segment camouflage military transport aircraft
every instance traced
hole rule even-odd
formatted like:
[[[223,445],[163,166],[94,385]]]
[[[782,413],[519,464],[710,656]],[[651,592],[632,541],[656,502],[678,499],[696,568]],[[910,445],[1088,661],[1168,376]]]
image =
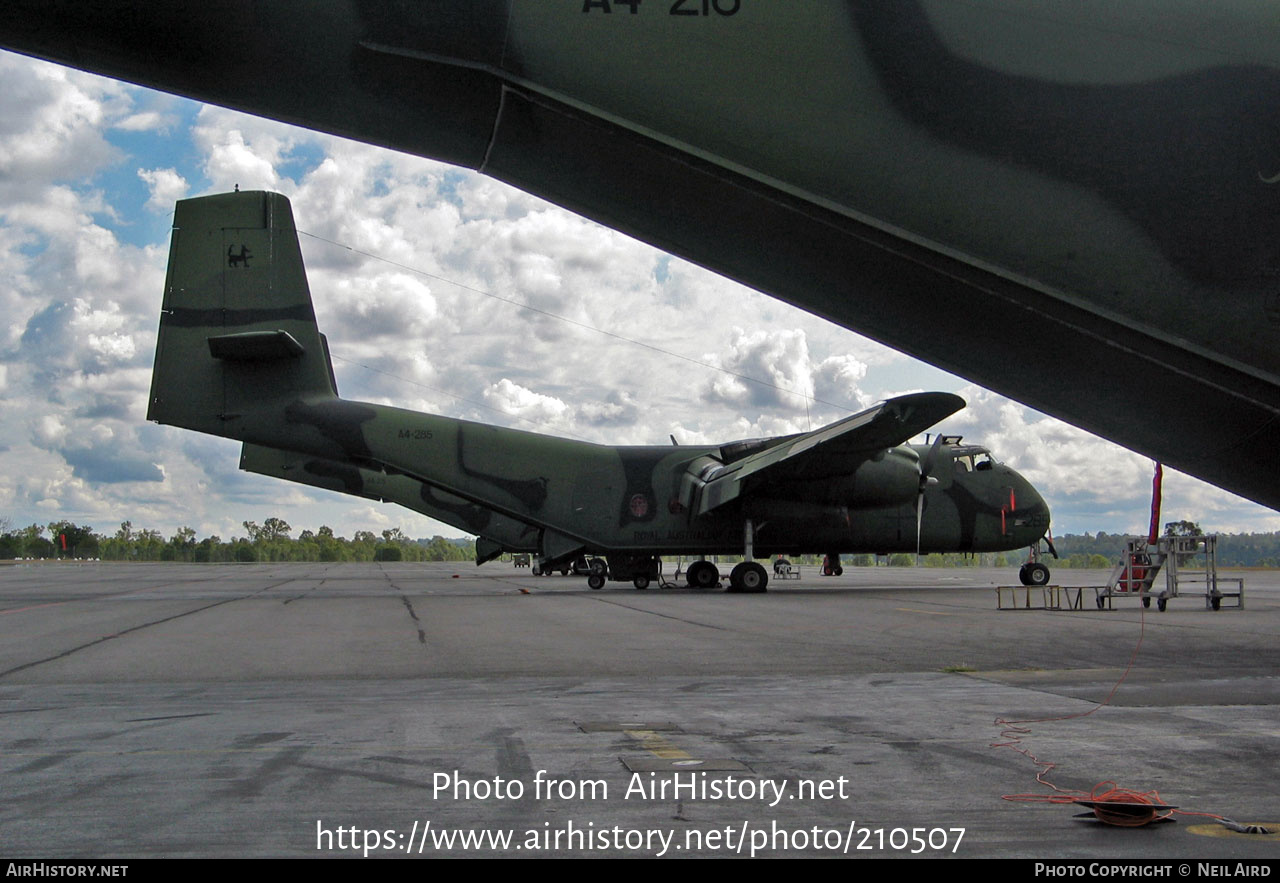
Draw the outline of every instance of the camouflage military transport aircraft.
[[[644,587],[658,575],[659,555],[745,554],[729,576],[732,591],[764,591],[768,576],[755,555],[906,551],[1002,551],[1033,545],[1047,533],[1050,512],[1038,493],[1018,473],[994,462],[985,450],[942,435],[928,447],[903,444],[965,404],[946,392],[900,396],[813,432],[713,446],[610,447],[339,398],[325,340],[318,330],[288,199],[275,193],[238,192],[181,201],[177,204],[148,414],[150,420],[244,441],[243,468],[363,496],[389,499],[482,535],[481,561],[502,549],[535,549],[544,567],[559,567],[586,554],[603,556],[610,577]],[[714,564],[699,560],[687,569],[690,584],[710,588],[720,577]],[[594,589],[604,583],[603,571],[589,576]]]
[[[1253,500],[1280,508],[1274,439],[1280,417],[1280,18],[1264,0],[1079,2],[1066,0],[199,0],[5,0],[0,46],[233,108],[477,169]]]

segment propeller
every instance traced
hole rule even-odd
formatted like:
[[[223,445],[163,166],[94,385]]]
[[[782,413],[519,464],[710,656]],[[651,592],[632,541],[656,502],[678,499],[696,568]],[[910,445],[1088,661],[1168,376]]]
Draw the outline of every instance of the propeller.
[[[920,477],[917,498],[917,547],[916,551],[917,565],[921,551],[922,517],[925,491],[930,484],[937,484],[937,479],[931,477],[931,472],[936,462],[938,453],[943,441],[943,435],[938,433],[924,458],[919,464]]]

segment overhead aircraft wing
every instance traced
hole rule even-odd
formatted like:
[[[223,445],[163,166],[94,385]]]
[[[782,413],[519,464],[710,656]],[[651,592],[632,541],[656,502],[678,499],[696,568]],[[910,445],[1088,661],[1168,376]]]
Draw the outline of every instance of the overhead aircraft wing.
[[[931,392],[899,396],[812,432],[799,435],[718,467],[703,460],[694,461],[697,474],[690,472],[685,477],[691,512],[699,515],[732,501],[753,489],[777,482],[815,479],[851,473],[857,465],[907,441],[965,406],[964,398],[948,393]]]
[[[260,115],[473,168],[1163,462],[1269,506],[1280,507],[1280,477],[1271,440],[1280,428],[1280,212],[1275,211],[1280,175],[1280,48],[1272,3],[1182,4],[1173,16],[1161,0],[1057,5],[1045,16],[1036,2],[957,3],[893,0],[641,2],[520,0],[95,0],[91,3],[5,0],[0,47]],[[262,339],[223,342],[232,356],[288,343]]]

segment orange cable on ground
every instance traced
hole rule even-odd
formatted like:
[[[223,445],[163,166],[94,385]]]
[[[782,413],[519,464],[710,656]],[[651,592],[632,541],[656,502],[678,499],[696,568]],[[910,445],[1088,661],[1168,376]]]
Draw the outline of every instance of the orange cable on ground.
[[[995,719],[994,725],[1002,727],[1001,736],[1004,741],[990,743],[991,748],[1008,748],[1026,756],[1039,768],[1036,777],[1037,782],[1053,790],[1055,794],[1013,794],[1001,796],[1004,800],[1025,802],[1076,803],[1090,807],[1099,821],[1110,825],[1137,827],[1177,814],[1209,817],[1221,821],[1224,817],[1216,814],[1181,810],[1165,805],[1156,790],[1140,791],[1124,788],[1111,781],[1101,782],[1087,793],[1078,789],[1063,789],[1044,778],[1058,765],[1054,762],[1041,760],[1021,744],[1021,738],[1032,731],[1025,724],[1071,720],[1089,716],[1109,704],[1130,673],[1137,659],[1145,634],[1145,611],[1140,608],[1140,629],[1139,636],[1125,670],[1105,698],[1087,711],[1065,716],[1021,720]]]

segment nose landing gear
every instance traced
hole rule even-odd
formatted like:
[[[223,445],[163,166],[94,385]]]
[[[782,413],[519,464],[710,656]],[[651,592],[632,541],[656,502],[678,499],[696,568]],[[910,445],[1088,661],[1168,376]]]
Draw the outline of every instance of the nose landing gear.
[[[1020,581],[1026,586],[1043,586],[1048,584],[1051,575],[1049,567],[1041,561],[1041,541],[1037,541],[1029,550],[1028,560],[1020,567],[1019,574]],[[1046,538],[1044,542],[1048,543],[1048,550],[1056,560],[1058,555],[1051,541]]]
[[[1030,562],[1022,565],[1019,571],[1019,579],[1024,586],[1043,586],[1048,584],[1051,575],[1048,566],[1038,562]]]

